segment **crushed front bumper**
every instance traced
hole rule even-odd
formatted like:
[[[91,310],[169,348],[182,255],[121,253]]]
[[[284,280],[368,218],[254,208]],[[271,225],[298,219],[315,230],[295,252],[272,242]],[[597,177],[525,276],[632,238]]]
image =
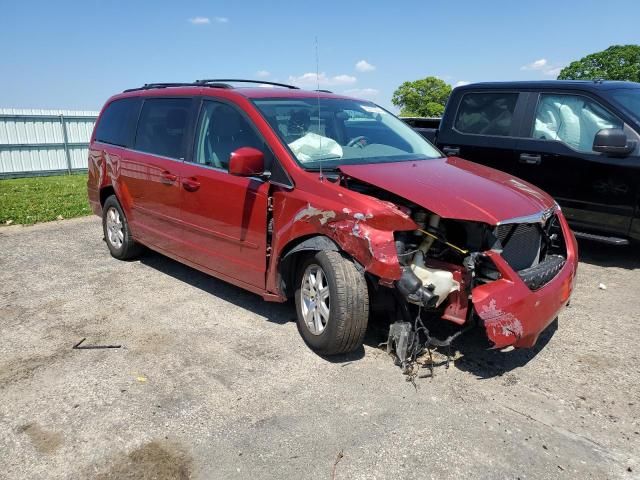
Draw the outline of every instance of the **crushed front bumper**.
[[[512,345],[516,347],[532,347],[536,342],[540,334],[557,316],[567,303],[575,285],[577,266],[577,243],[562,213],[557,212],[566,246],[567,256],[566,261],[556,276],[543,286],[535,290],[531,290],[522,279],[496,251],[486,251],[486,255],[495,265],[502,278],[477,287],[472,290],[472,304],[484,327],[487,335],[495,348],[501,348]]]

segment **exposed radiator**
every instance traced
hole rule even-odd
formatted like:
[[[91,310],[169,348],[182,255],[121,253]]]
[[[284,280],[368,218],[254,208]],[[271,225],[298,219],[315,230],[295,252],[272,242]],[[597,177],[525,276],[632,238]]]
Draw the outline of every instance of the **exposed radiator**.
[[[503,246],[502,256],[505,260],[514,270],[518,271],[529,268],[538,264],[539,260],[542,237],[540,227],[536,224],[506,224],[497,227],[497,236]]]

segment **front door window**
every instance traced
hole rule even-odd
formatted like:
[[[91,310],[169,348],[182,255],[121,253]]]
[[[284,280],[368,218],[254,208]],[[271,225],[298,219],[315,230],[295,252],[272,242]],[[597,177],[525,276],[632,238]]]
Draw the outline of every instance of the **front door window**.
[[[263,150],[263,143],[245,118],[234,108],[224,103],[212,101],[205,101],[199,118],[195,148],[194,162],[199,164],[227,170],[231,153],[241,147],[253,147]]]
[[[575,95],[541,94],[536,113],[532,136],[535,139],[560,141],[571,148],[580,152],[591,153],[595,136],[598,130],[612,128],[623,128],[622,121],[609,112],[603,107],[594,101],[584,96]]]

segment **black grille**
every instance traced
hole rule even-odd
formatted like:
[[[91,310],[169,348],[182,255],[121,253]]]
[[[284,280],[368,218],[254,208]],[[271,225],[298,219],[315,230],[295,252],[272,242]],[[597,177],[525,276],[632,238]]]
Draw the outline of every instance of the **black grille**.
[[[502,256],[505,260],[514,270],[518,271],[529,268],[537,264],[539,258],[542,236],[541,228],[536,224],[507,224],[498,226],[496,234],[503,247]]]
[[[518,272],[520,277],[531,290],[537,290],[546,284],[555,277],[565,264],[565,258],[560,255],[550,255],[543,261],[535,266]]]

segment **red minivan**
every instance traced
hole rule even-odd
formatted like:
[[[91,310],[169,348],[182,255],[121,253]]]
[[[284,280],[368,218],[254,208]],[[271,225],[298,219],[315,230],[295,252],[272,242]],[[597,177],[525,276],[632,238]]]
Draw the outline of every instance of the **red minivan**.
[[[321,91],[306,91],[287,85],[259,82],[261,87],[246,87],[247,80],[205,80],[187,84],[149,84],[112,97],[104,106],[92,135],[89,156],[88,196],[94,213],[102,217],[105,239],[111,254],[120,260],[134,257],[143,245],[204,272],[261,295],[265,300],[280,302],[295,297],[299,331],[309,347],[326,355],[352,351],[361,345],[371,310],[381,310],[397,321],[391,327],[390,341],[398,348],[401,362],[416,351],[415,345],[437,344],[427,330],[435,322],[449,322],[461,331],[479,324],[494,347],[530,347],[568,302],[575,283],[578,246],[557,204],[543,191],[510,175],[442,153],[392,114],[373,103]]]

